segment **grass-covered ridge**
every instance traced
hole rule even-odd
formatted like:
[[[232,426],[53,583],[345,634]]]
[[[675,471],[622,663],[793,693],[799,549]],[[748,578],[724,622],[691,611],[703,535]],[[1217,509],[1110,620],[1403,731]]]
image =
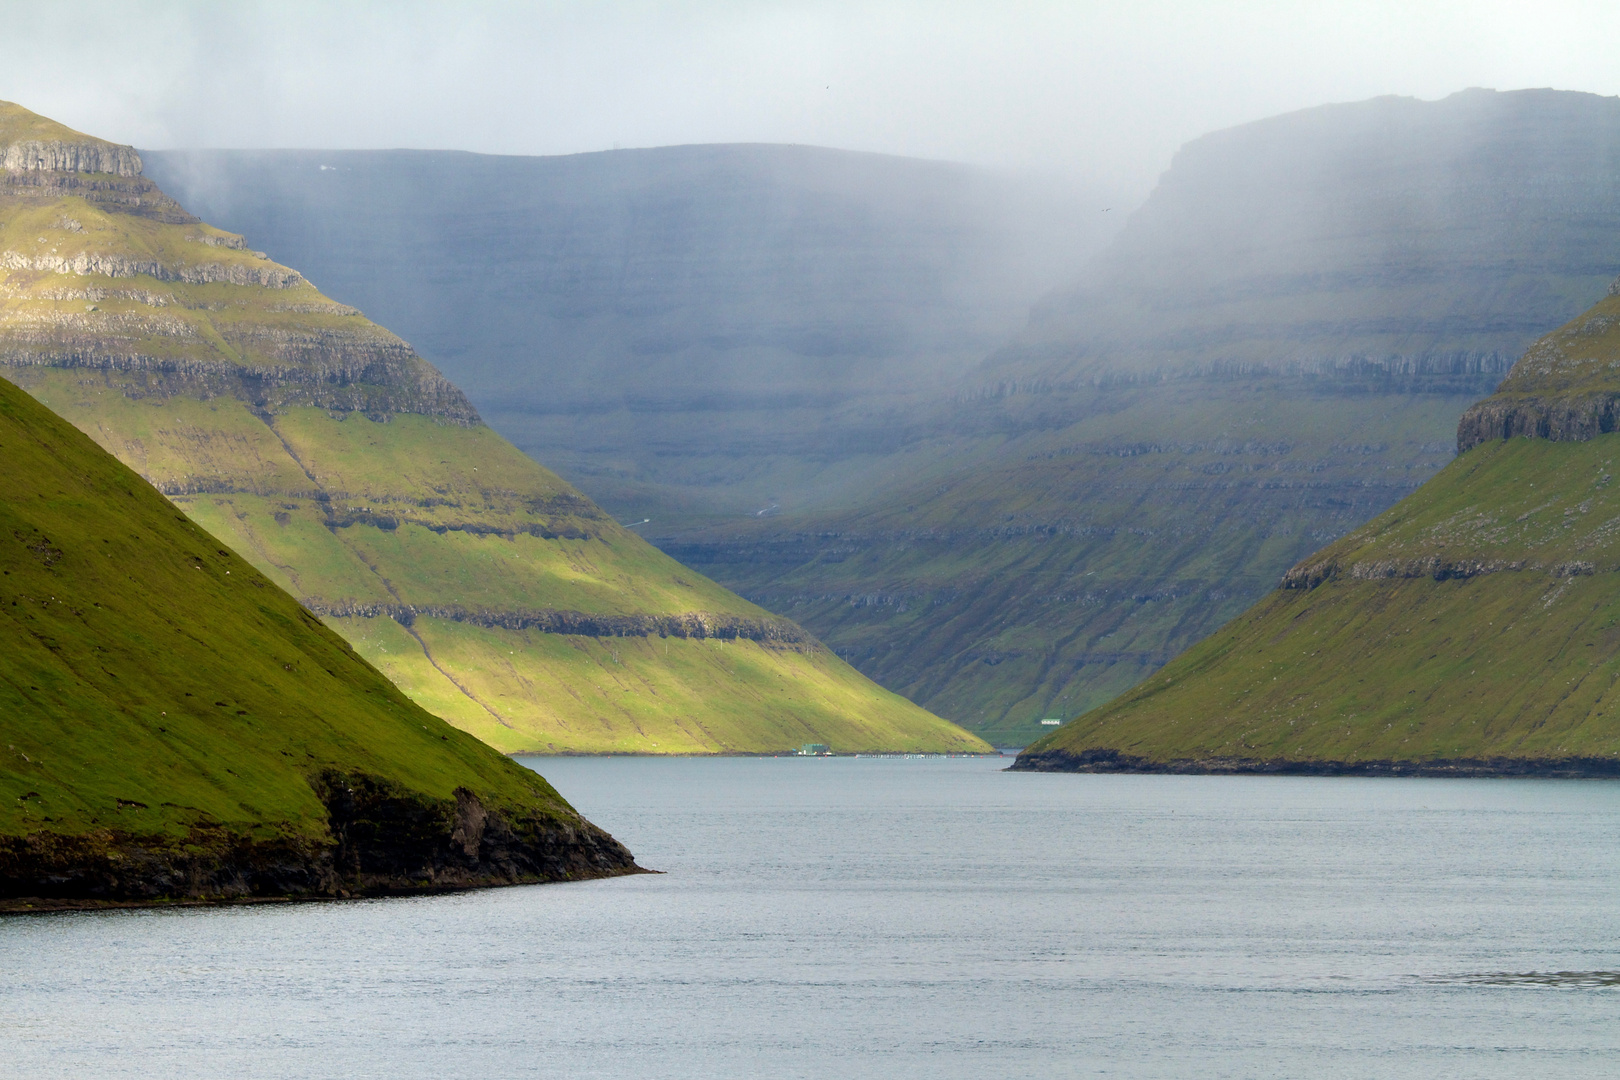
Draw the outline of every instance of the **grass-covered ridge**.
[[[1577,443],[1519,439],[1480,446],[1460,458],[1411,498],[1299,567],[1292,588],[1281,588],[1129,692],[1026,749],[1025,764],[1204,769],[1376,768],[1620,772],[1620,496],[1612,483],[1620,436]]]
[[[37,114],[15,103],[0,101],[0,149],[15,143],[34,141],[67,142],[92,142],[110,146],[114,144],[86,135],[49,118]]]
[[[604,515],[592,502],[484,426],[463,396],[405,343],[229,234],[196,222],[99,203],[64,188],[0,195],[0,366],[16,381],[170,496],[186,513],[321,616],[425,706],[506,751],[776,752],[819,741],[840,750],[987,750],[980,740],[863,678],[794,626],[686,569]]]
[[[417,706],[286,593],[184,516],[140,478],[16,387],[0,382],[0,682],[0,899],[31,895],[108,899],[320,893],[371,887],[394,889],[609,872],[629,866],[612,841],[583,821],[545,781]],[[480,866],[478,837],[460,865],[445,860],[461,808],[475,805],[492,821],[554,852],[563,874]],[[418,836],[402,838],[378,820],[402,809],[417,816]],[[493,844],[498,828],[478,825]],[[405,859],[409,871],[385,863]]]

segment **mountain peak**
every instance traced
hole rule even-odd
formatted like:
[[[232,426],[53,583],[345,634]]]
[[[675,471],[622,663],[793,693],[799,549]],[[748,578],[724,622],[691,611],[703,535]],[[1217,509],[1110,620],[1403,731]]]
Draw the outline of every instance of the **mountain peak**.
[[[58,172],[99,173],[138,178],[142,172],[142,162],[133,147],[113,143],[81,133],[12,102],[0,101],[0,166],[8,172]]]

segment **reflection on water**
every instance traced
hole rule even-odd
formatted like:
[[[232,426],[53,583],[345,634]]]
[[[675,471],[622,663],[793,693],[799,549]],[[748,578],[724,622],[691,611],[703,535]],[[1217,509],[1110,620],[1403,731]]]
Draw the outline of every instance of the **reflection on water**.
[[[1609,1077],[1620,1054],[1613,976],[1620,966],[1620,783],[1559,781],[1083,776],[1002,773],[1000,761],[917,759],[558,759],[540,765],[567,797],[664,875],[403,900],[185,911],[52,915],[0,920],[0,1072],[9,1077],[707,1078],[1296,1077]]]

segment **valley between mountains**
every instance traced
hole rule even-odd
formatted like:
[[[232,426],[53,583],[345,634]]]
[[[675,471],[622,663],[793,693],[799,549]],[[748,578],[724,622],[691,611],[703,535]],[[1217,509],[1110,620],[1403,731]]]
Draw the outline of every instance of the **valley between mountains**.
[[[463,388],[495,428],[683,563],[800,626],[880,684],[1002,746],[1024,746],[1043,733],[1042,718],[1072,718],[1120,694],[1266,596],[1289,567],[1394,505],[1452,460],[1457,421],[1537,338],[1591,306],[1620,269],[1620,103],[1587,93],[1472,90],[1431,102],[1394,97],[1309,109],[1206,135],[1187,144],[1128,222],[1104,229],[1130,205],[1083,190],[1052,200],[1013,179],[953,166],[800,147],[680,147],[538,159],[418,152],[178,151],[146,155],[166,188],[404,333]],[[1068,262],[1032,238],[1061,237]]]

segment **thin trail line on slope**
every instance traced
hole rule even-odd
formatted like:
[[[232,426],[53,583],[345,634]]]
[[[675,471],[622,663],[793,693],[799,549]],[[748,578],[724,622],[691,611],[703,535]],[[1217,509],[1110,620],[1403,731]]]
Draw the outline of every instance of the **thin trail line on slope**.
[[[499,724],[514,731],[513,726],[438,663],[426,642],[413,626],[405,626],[405,630],[420,646],[425,657],[432,666],[462,693],[481,707]]]
[[[413,626],[405,626],[402,622],[401,627],[417,642],[429,664],[466,697],[483,709],[500,725],[515,730],[511,724],[437,662],[426,642]],[[289,456],[318,490],[324,492],[324,488],[276,427],[270,413],[255,410],[253,414],[275,435]],[[339,539],[339,543],[350,551],[372,572],[394,600],[403,607],[405,603],[391,583],[380,571],[358,548]]]
[[[260,419],[278,440],[284,450],[317,489],[324,493],[324,489],[318,479],[305,465],[297,453],[275,425],[271,414],[267,411],[256,410],[250,407],[250,411],[256,418]]]
[[[515,730],[512,725],[446,669],[438,663],[427,643],[414,627],[399,623],[418,644],[428,662],[464,695],[484,709],[499,725]],[[341,544],[350,551],[372,572],[394,600],[402,606],[404,602],[391,582],[363,552],[353,545],[341,540]]]

